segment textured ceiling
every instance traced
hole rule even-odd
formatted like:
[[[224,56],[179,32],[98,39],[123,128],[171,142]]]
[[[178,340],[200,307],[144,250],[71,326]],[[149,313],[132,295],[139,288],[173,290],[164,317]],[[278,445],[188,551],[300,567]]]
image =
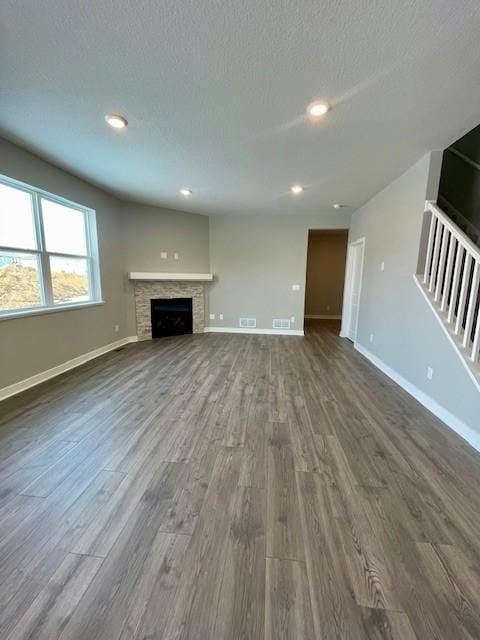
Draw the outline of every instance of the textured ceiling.
[[[337,201],[356,208],[428,150],[445,147],[480,121],[480,7],[477,0],[254,0],[250,1],[176,0],[99,0],[91,3],[74,0],[2,0],[0,4],[0,134],[117,194],[133,200],[204,213],[312,213],[328,209]],[[313,125],[305,118],[306,105],[319,96],[334,106],[323,122]],[[120,135],[107,127],[103,119],[106,112],[119,112],[129,118],[129,129]],[[301,196],[291,197],[288,186],[298,182],[307,188]],[[182,185],[195,191],[188,201],[177,193]]]

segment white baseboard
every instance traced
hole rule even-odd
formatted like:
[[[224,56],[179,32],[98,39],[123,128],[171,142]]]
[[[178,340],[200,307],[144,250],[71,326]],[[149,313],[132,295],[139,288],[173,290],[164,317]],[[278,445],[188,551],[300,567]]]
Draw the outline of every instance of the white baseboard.
[[[83,364],[104,354],[120,347],[138,340],[137,336],[129,336],[98,348],[94,350],[76,357],[61,364],[18,382],[0,389],[0,401],[26,390]]]
[[[304,330],[278,330],[270,329],[250,328],[228,327],[204,327],[204,333],[224,333],[247,334],[276,335],[304,336]]]
[[[306,320],[307,319],[313,319],[338,320],[342,319],[342,315],[315,315],[309,314],[304,316]]]
[[[355,349],[365,357],[430,411],[471,445],[475,449],[480,452],[480,434],[474,430],[446,409],[439,404],[429,396],[407,380],[397,372],[384,363],[382,360],[358,343],[354,344]]]

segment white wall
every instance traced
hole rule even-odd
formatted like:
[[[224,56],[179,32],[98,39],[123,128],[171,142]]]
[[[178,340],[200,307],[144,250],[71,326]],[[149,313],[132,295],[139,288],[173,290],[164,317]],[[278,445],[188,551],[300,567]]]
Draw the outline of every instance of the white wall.
[[[424,157],[354,214],[348,241],[366,237],[365,258],[357,342],[405,379],[480,435],[480,395],[412,278],[416,271],[425,199],[434,197],[435,186],[438,182],[438,155]],[[429,366],[434,369],[433,381],[426,378],[426,371]],[[368,340],[371,333],[374,337],[373,344]],[[381,262],[385,262],[385,270],[381,271]]]
[[[211,270],[215,275],[215,282],[209,286],[208,312],[215,314],[215,320],[206,320],[209,326],[238,327],[240,317],[257,318],[257,328],[272,330],[272,318],[288,319],[295,316],[295,323],[290,327],[295,330],[303,330],[308,229],[349,228],[350,214],[333,212],[309,216],[283,215],[227,215],[210,217],[210,258]],[[292,291],[292,284],[300,284],[300,291]],[[219,321],[218,314],[223,314],[224,319]]]

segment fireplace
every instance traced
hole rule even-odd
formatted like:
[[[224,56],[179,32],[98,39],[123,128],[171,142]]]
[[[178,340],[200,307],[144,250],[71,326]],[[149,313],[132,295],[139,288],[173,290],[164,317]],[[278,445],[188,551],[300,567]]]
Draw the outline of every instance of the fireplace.
[[[152,300],[158,300],[166,302],[183,298],[192,299],[193,333],[204,333],[204,282],[148,280],[135,280],[134,285],[136,325],[138,340],[143,341],[152,339]]]
[[[152,338],[158,338],[168,336],[187,334],[191,334],[193,330],[192,298],[164,298],[160,299],[151,299],[151,316]]]

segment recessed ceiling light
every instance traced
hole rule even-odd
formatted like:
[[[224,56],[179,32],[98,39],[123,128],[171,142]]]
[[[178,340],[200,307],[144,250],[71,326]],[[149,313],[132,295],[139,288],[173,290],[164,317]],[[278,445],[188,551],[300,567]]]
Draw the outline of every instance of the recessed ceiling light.
[[[303,192],[304,188],[302,186],[298,185],[293,185],[291,188],[291,192],[296,195],[297,195]]]
[[[330,110],[330,106],[327,102],[323,101],[318,101],[310,104],[307,110],[310,116],[314,118],[318,118],[323,116]]]
[[[181,190],[180,188],[180,192],[183,196],[187,197],[191,195],[192,194],[192,190],[187,188],[182,188]]]
[[[106,122],[113,128],[118,129],[122,129],[126,128],[128,124],[127,120],[123,116],[116,114],[107,114],[105,117]]]

